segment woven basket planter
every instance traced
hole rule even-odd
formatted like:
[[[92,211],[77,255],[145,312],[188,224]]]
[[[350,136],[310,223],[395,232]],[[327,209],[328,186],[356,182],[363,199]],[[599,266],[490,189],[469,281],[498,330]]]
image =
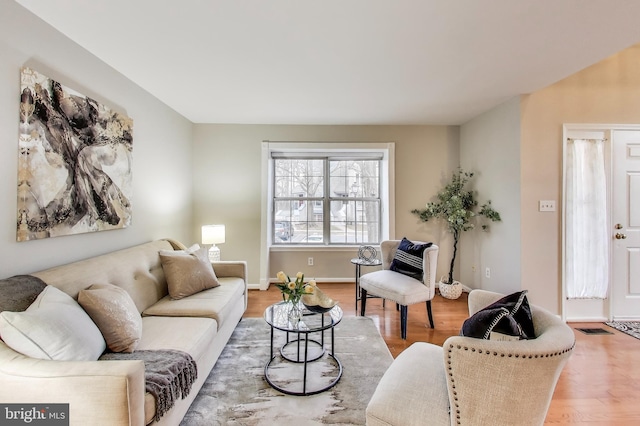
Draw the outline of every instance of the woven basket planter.
[[[439,286],[440,294],[445,298],[454,300],[460,297],[462,293],[463,289],[461,283],[457,281],[453,281],[453,283],[449,284],[440,281]]]

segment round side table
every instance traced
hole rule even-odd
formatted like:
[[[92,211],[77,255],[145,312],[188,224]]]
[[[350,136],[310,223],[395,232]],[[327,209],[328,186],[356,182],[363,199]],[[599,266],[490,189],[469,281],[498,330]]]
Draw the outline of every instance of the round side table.
[[[342,364],[335,355],[334,348],[334,327],[342,320],[343,314],[342,309],[337,305],[327,312],[322,314],[309,312],[303,313],[303,318],[297,325],[293,325],[288,318],[288,303],[280,302],[270,306],[265,310],[264,319],[271,327],[270,358],[264,369],[265,378],[268,384],[275,389],[286,394],[300,396],[312,395],[323,392],[331,388],[340,380],[343,370]],[[309,363],[325,363],[320,370],[322,377],[315,377],[308,381]],[[275,330],[284,331],[286,336],[284,342],[276,352]],[[325,346],[325,334],[326,330],[330,330],[330,352]],[[310,338],[310,334],[319,334],[313,338]]]
[[[357,316],[358,308],[358,303],[361,299],[360,285],[361,267],[364,266],[379,266],[383,264],[379,259],[375,259],[367,260],[359,258],[354,258],[350,260],[352,264],[355,264],[355,284],[356,282],[355,291],[355,311]],[[369,298],[377,298],[377,296],[366,296]]]

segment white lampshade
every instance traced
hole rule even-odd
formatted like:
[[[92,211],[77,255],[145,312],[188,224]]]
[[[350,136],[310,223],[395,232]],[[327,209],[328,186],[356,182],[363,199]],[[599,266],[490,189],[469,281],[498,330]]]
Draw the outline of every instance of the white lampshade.
[[[225,225],[205,225],[201,227],[202,231],[202,244],[212,244],[208,252],[208,257],[211,262],[216,262],[221,260],[220,255],[220,249],[215,245],[225,242]]]
[[[202,231],[202,244],[219,244],[225,242],[225,225],[205,225],[201,227]]]

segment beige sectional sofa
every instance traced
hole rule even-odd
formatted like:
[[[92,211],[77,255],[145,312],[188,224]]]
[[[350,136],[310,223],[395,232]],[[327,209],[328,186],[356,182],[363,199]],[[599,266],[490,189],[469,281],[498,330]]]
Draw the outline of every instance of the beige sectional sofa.
[[[145,391],[144,362],[139,360],[57,361],[31,358],[15,351],[0,340],[0,400],[4,403],[69,403],[71,425],[143,425],[152,423],[160,425],[178,425],[197,394],[246,309],[247,303],[246,262],[215,262],[213,266],[220,285],[177,300],[172,299],[168,294],[167,282],[159,255],[160,250],[186,250],[185,246],[173,240],[159,240],[31,274],[77,299],[80,291],[94,284],[113,284],[125,290],[129,294],[142,318],[142,336],[135,350],[173,349],[188,352],[196,363],[198,376],[186,398],[177,400],[174,406],[154,423],[156,407],[154,397]]]

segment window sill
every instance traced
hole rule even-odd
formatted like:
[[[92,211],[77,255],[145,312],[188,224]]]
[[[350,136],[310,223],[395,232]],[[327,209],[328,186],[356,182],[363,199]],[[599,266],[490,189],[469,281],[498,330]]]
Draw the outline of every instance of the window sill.
[[[358,251],[360,245],[334,245],[330,246],[326,245],[305,245],[298,244],[294,245],[271,245],[268,249],[272,252],[284,252],[307,251],[324,251],[341,252],[339,251],[349,252]]]

